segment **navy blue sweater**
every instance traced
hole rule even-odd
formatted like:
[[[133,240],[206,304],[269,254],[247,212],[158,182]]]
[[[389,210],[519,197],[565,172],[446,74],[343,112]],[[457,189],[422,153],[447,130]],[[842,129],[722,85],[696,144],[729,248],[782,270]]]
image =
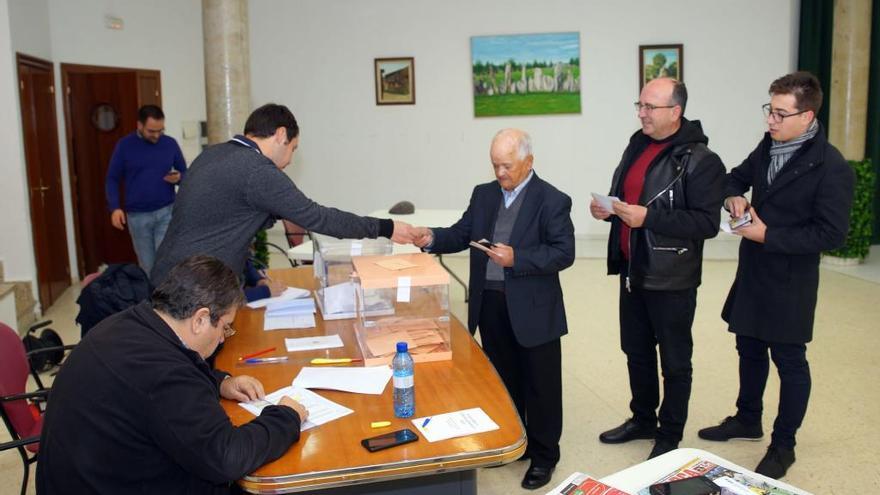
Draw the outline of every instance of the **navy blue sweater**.
[[[174,186],[163,179],[172,168],[184,174],[186,170],[186,164],[179,146],[173,138],[163,135],[155,144],[138,136],[136,131],[119,140],[110,161],[105,184],[108,207],[110,211],[121,208],[128,212],[148,212],[157,210],[173,203],[175,196]],[[125,192],[125,206],[121,205],[119,193],[120,182],[124,182]]]

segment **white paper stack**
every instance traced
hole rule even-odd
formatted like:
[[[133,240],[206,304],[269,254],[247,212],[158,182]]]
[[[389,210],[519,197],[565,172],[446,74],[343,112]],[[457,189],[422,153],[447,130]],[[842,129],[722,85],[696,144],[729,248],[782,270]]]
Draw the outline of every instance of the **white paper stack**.
[[[310,297],[281,300],[272,302],[266,305],[266,311],[264,317],[264,330],[269,330],[299,328],[311,328],[315,327],[315,318],[314,320],[315,306],[314,299]]]

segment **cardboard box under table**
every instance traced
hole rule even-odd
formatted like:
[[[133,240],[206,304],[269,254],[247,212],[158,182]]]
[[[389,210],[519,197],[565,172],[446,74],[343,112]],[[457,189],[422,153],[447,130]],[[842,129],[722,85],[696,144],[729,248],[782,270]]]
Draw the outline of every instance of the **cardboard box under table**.
[[[390,255],[392,251],[392,242],[387,239],[369,239],[357,240],[339,239],[321,234],[312,234],[314,250],[313,255],[313,265],[316,289],[315,294],[317,303],[324,320],[356,318],[356,299],[355,286],[352,281],[352,257],[364,255]],[[386,312],[391,308],[385,307],[377,307],[373,310]]]
[[[450,340],[449,299],[449,273],[439,265],[434,257],[425,253],[414,253],[389,256],[362,256],[353,258],[358,300],[358,319],[354,327],[358,343],[367,366],[390,364],[396,351],[396,343],[405,341],[415,362],[448,360],[452,358],[452,348]],[[379,312],[370,309],[383,306],[389,311]]]

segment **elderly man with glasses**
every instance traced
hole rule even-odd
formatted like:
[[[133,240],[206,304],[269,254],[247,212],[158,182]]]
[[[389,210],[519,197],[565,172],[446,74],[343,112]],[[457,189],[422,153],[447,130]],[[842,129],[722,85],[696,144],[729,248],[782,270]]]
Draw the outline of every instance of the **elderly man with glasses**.
[[[699,122],[683,118],[688,93],[683,82],[661,77],[645,85],[635,105],[642,129],[634,133],[613,176],[610,195],[620,199],[612,203],[613,212],[606,210],[594,198],[589,208],[594,218],[611,222],[608,250],[608,273],[620,275],[619,315],[621,347],[626,355],[632,396],[630,407],[633,416],[621,425],[601,434],[599,438],[602,443],[616,444],[638,439],[655,439],[649,459],[676,448],[681,440],[687,416],[692,378],[692,325],[695,313],[697,288],[700,284],[704,240],[715,236],[719,228],[725,170],[720,158],[707,147],[708,139],[703,133]],[[658,345],[663,379],[663,401],[660,405],[657,352]]]
[[[237,275],[216,258],[196,255],[175,266],[149,300],[110,317],[97,325],[69,356],[54,382],[42,432],[37,480],[37,493],[229,493],[235,481],[283,454],[299,437],[301,424],[309,417],[306,408],[287,396],[279,404],[265,407],[257,419],[235,428],[219,403],[220,397],[243,402],[265,397],[261,382],[249,376],[234,376],[210,368],[205,360],[223,340],[236,333],[231,324],[244,298]]]
[[[700,438],[717,441],[762,438],[762,400],[769,372],[768,352],[777,368],[781,381],[779,406],[768,451],[755,469],[759,473],[774,478],[782,477],[794,462],[795,434],[805,417],[811,386],[810,370],[806,357],[806,343],[811,342],[818,288],[820,253],[843,245],[847,233],[854,186],[854,174],[838,150],[828,142],[822,126],[816,118],[823,98],[819,81],[811,73],[798,72],[778,78],[769,88],[770,102],[763,107],[768,131],[753,152],[727,176],[725,207],[735,219],[749,213],[751,222],[735,231],[744,238],[740,242],[738,270],[721,315],[737,338],[740,388],[736,402],[737,413],[715,426],[698,431]],[[751,204],[743,195],[751,189]]]

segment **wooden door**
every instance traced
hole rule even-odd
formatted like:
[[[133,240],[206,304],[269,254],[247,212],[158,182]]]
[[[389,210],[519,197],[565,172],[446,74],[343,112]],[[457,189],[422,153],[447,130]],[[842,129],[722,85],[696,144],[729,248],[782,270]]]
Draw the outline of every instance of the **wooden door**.
[[[138,103],[136,72],[132,71],[108,72],[66,72],[67,105],[69,122],[68,131],[73,182],[76,199],[75,207],[81,276],[94,272],[102,263],[138,263],[128,230],[119,231],[111,225],[105,192],[105,181],[110,159],[117,143],[124,136],[136,130]]]
[[[41,307],[45,312],[65,289],[70,286],[71,280],[60,169],[53,64],[49,62],[17,53],[17,64],[20,94],[20,106],[28,183],[33,242],[37,271],[37,283]]]

